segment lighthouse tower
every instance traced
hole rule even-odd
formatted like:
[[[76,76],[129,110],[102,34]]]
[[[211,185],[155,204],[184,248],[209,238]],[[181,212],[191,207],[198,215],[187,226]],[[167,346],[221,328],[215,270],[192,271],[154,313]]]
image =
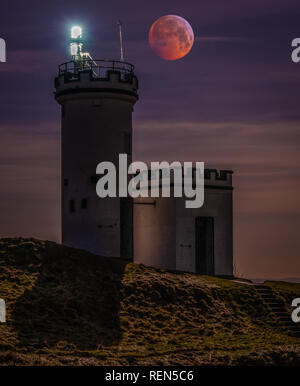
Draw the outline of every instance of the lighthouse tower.
[[[103,161],[110,161],[118,168],[119,154],[127,153],[129,164],[132,158],[132,116],[133,108],[138,99],[138,80],[134,73],[134,66],[124,61],[93,60],[89,53],[83,52],[82,33],[81,27],[72,27],[70,47],[72,61],[60,65],[58,75],[55,80],[55,99],[61,106],[61,206],[62,228],[62,243],[74,247],[84,249],[103,256],[113,257],[132,258],[133,232],[133,207],[131,198],[99,198],[96,193],[97,178],[101,177],[96,175],[96,166]]]

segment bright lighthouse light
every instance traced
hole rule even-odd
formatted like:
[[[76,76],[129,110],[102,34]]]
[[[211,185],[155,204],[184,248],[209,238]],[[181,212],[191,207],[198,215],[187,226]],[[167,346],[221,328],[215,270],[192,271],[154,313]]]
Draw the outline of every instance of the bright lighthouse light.
[[[81,38],[82,36],[82,28],[79,26],[73,26],[71,29],[71,38],[76,39]]]
[[[79,53],[79,45],[76,43],[71,43],[70,46],[70,52],[72,56],[78,55]]]

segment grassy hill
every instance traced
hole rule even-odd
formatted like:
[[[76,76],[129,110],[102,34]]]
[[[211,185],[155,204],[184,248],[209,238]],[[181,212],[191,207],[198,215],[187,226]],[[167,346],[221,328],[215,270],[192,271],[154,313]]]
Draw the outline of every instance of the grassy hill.
[[[142,266],[117,259],[107,259],[82,251],[59,245],[52,242],[18,238],[14,239],[0,239],[0,297],[7,301],[7,323],[0,324],[0,365],[7,365],[113,365],[164,364],[168,365],[237,364],[300,364],[300,340],[289,336],[280,328],[261,300],[253,287],[221,279],[184,273],[172,273]],[[300,296],[300,284],[268,283],[289,305],[291,298]]]

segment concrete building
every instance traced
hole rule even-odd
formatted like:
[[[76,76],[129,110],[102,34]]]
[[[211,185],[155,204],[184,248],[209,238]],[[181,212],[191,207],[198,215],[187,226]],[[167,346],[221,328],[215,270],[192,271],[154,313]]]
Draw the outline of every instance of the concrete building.
[[[205,170],[205,205],[198,209],[186,209],[184,205],[185,198],[139,198],[134,201],[130,198],[99,198],[96,194],[96,166],[103,161],[109,161],[117,165],[119,154],[127,153],[130,164],[132,156],[132,116],[133,108],[138,99],[138,81],[132,65],[123,61],[94,61],[89,54],[82,52],[81,29],[76,26],[72,34],[71,48],[72,60],[59,66],[59,73],[55,80],[55,98],[61,106],[61,197],[62,243],[74,247],[84,249],[103,256],[131,259],[138,263],[162,268],[216,275],[232,275],[233,248],[232,219],[232,183],[230,171]]]
[[[131,198],[109,198],[99,199],[96,194],[96,185],[97,181],[96,168],[99,162],[109,161],[117,165],[119,153],[126,153],[130,163],[132,156],[132,115],[133,107],[137,100],[138,81],[132,65],[124,62],[110,61],[95,61],[84,56],[59,66],[59,73],[55,81],[55,98],[61,106],[61,215],[62,223],[62,243],[71,246],[87,250],[105,256],[120,256],[124,258],[132,258],[132,235],[133,211]]]
[[[147,198],[138,197],[134,201],[134,262],[167,269],[200,273],[202,274],[232,276],[233,272],[233,244],[232,171],[223,170],[219,172],[213,169],[205,169],[205,180],[204,205],[199,209],[185,209],[185,197],[174,197],[171,190],[171,197]]]

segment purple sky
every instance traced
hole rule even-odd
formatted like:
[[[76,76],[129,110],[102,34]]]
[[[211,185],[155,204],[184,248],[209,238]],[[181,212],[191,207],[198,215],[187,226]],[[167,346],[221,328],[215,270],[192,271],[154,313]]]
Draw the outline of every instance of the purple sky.
[[[69,60],[67,42],[70,25],[79,24],[85,28],[87,47],[95,59],[119,59],[117,19],[124,20],[125,59],[135,64],[140,83],[140,100],[134,109],[134,159],[147,161],[157,160],[203,161],[210,167],[234,169],[235,201],[235,256],[238,273],[248,277],[275,277],[300,276],[299,248],[300,208],[299,190],[300,186],[300,64],[291,63],[291,40],[300,36],[300,0],[254,0],[250,1],[232,0],[186,1],[166,0],[162,2],[130,1],[103,2],[99,1],[4,1],[0,5],[0,35],[7,43],[7,63],[0,63],[0,175],[1,179],[0,202],[0,236],[29,236],[59,241],[59,144],[60,110],[53,97],[54,85],[53,81],[59,63]],[[156,19],[165,14],[176,14],[187,19],[193,28],[196,39],[191,53],[183,59],[175,62],[164,61],[155,55],[149,47],[147,39],[150,26]]]

